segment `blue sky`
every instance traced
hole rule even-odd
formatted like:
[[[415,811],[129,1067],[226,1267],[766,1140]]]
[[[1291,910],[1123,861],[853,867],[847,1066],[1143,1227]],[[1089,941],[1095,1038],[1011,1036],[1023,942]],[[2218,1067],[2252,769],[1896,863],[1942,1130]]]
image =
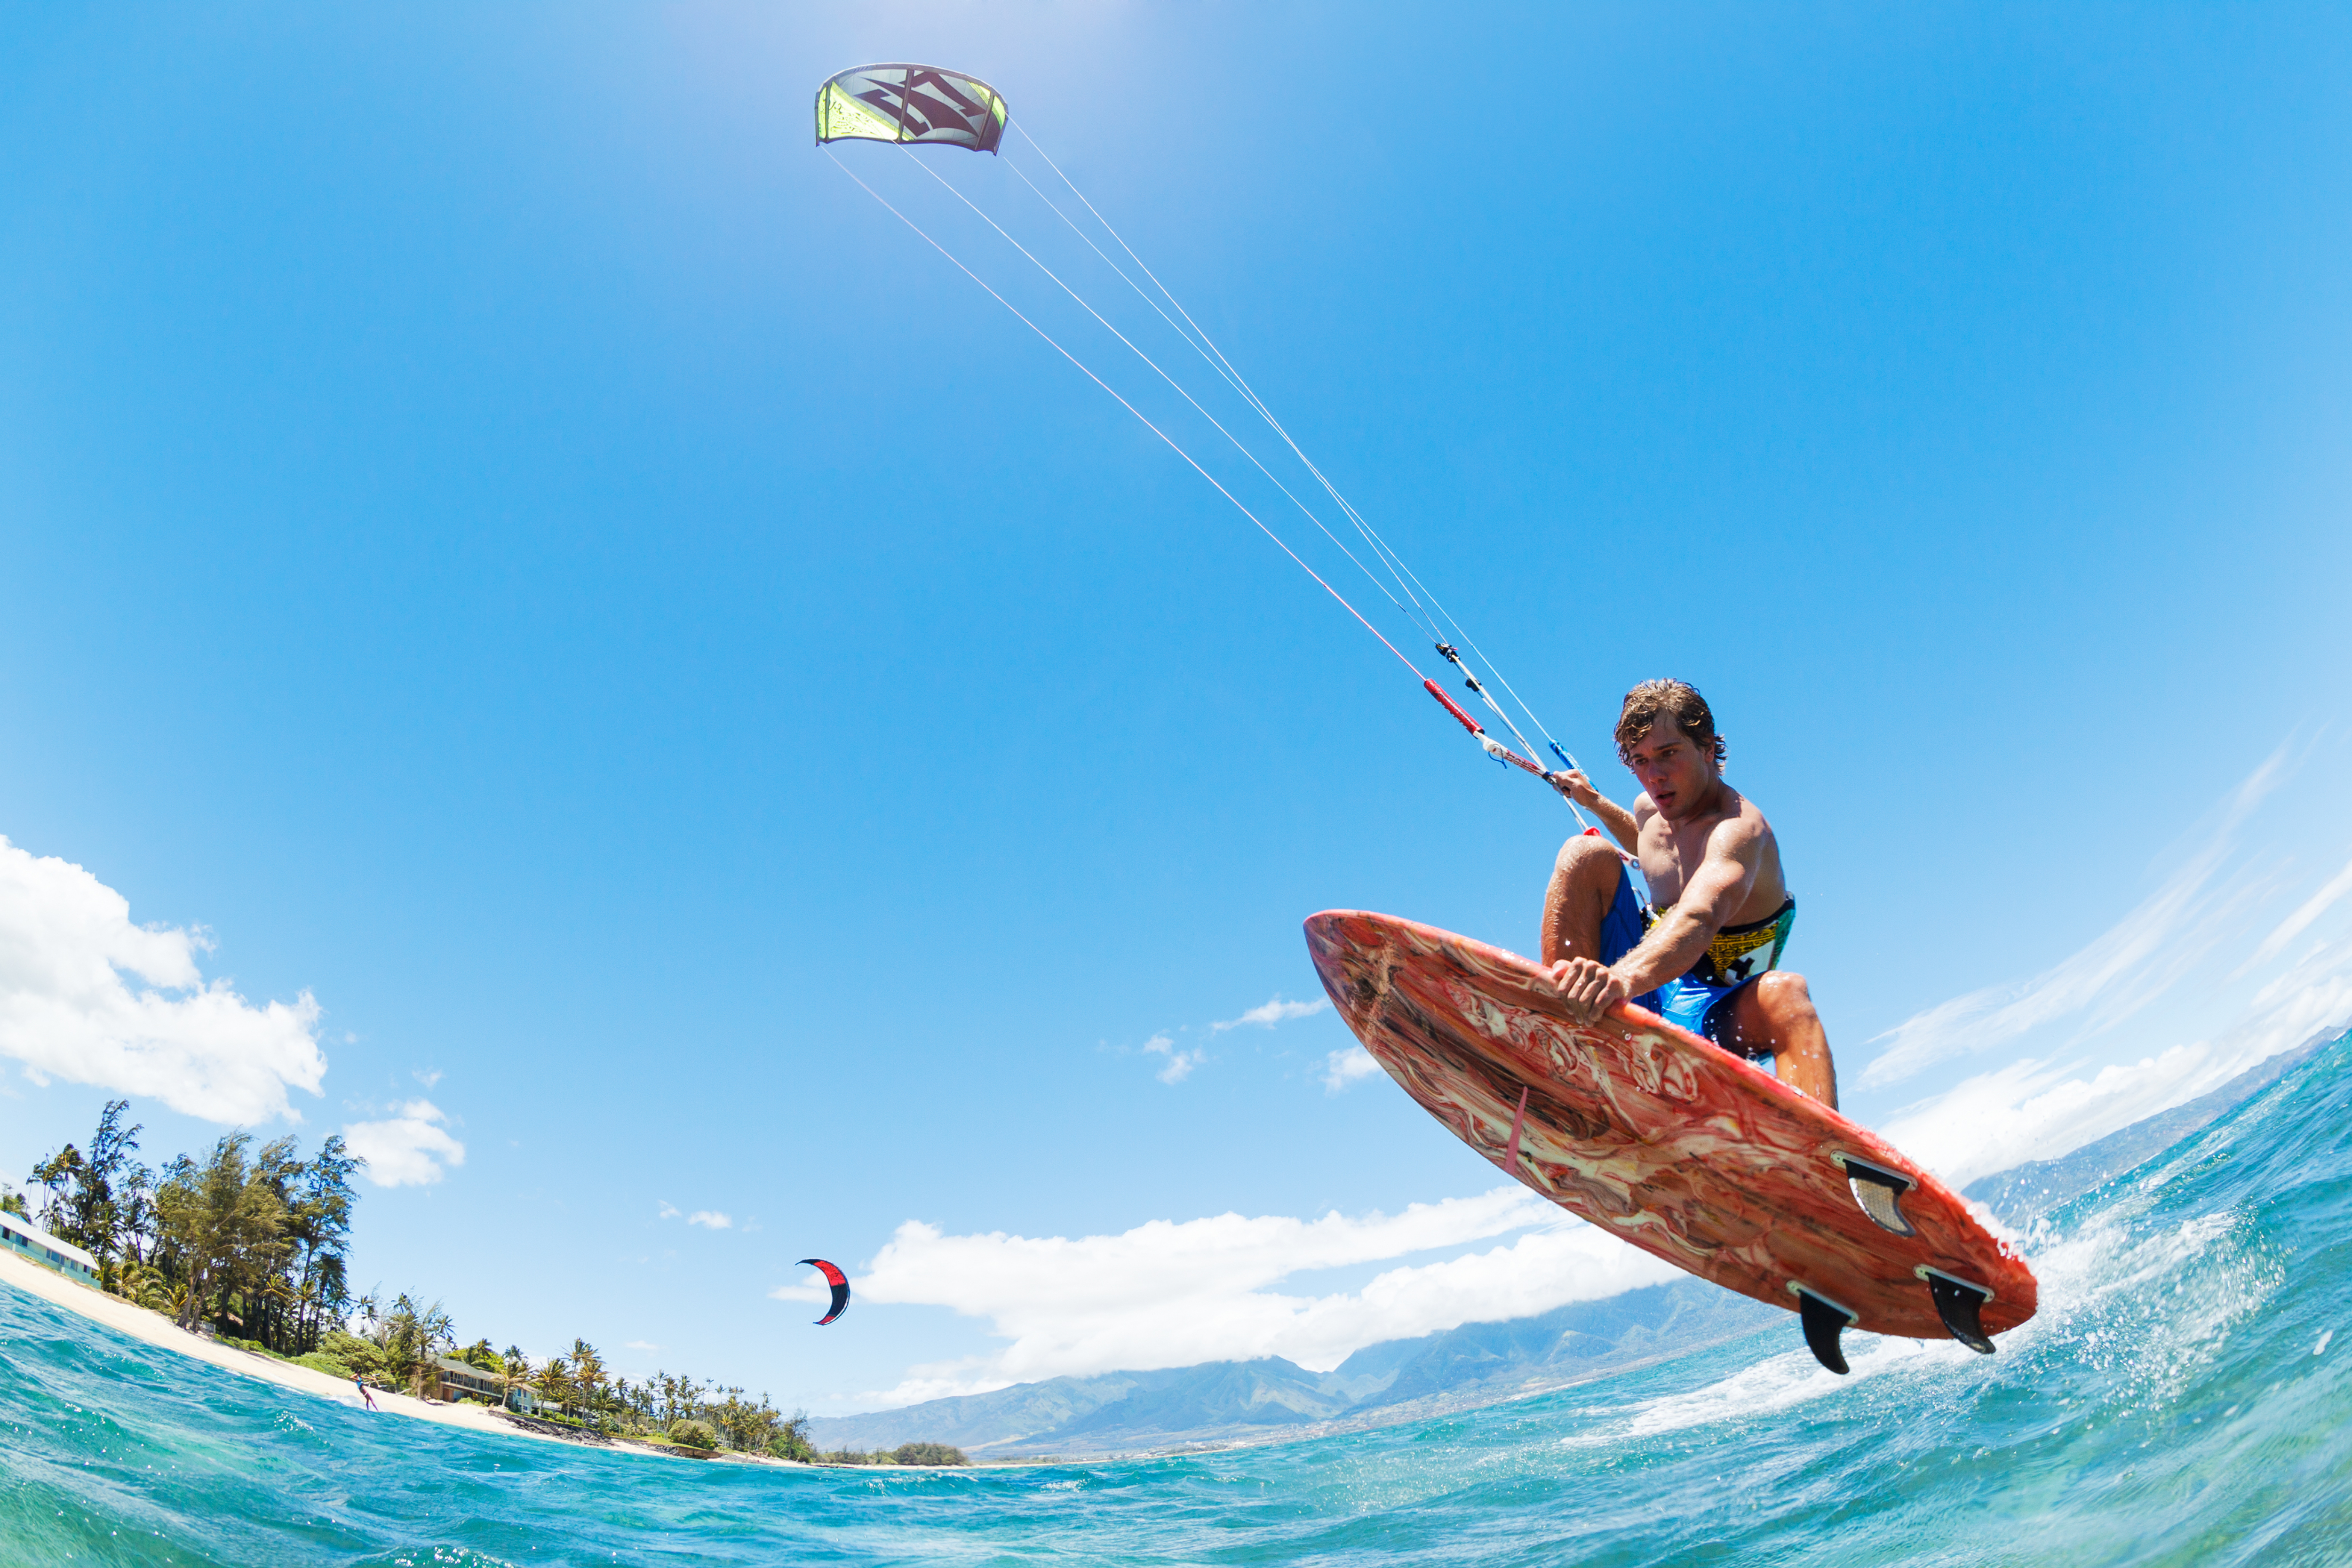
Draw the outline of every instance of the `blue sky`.
[[[2042,1104],[2001,1150],[2040,1151],[2210,1077],[2247,1009],[2333,1006],[2344,738],[2351,26],[2326,9],[1619,6],[401,6],[358,15],[253,7],[16,10],[0,28],[0,836],[56,868],[14,884],[22,951],[77,931],[118,974],[133,927],[199,928],[140,983],[185,1011],[194,972],[242,999],[226,1026],[312,1139],[346,1125],[407,1141],[422,1177],[364,1199],[359,1275],[446,1300],[462,1330],[551,1351],[584,1333],[628,1371],[686,1365],[814,1405],[1164,1352],[1088,1318],[1031,1323],[1024,1294],[1078,1295],[1139,1249],[1249,1294],[1203,1304],[1206,1353],[1330,1353],[1351,1334],[1485,1314],[1559,1258],[1475,1283],[1521,1210],[1481,1163],[1378,1078],[1328,1090],[1332,1016],[1212,1028],[1315,990],[1297,922],[1325,906],[1380,908],[1526,948],[1565,810],[1477,755],[1396,663],[1167,449],[810,147],[809,98],[826,73],[866,59],[929,59],[986,77],[1612,794],[1607,725],[1627,684],[1672,672],[1702,687],[1781,841],[1802,910],[1789,961],[1813,980],[1858,1112],[1964,1172],[1979,1115]],[[1155,416],[1171,400],[899,153],[852,144],[848,163]],[[83,1038],[28,1005],[0,1014],[4,1080],[0,1172],[83,1133],[111,1082]],[[1004,158],[924,156],[1119,320],[1154,326],[1015,179],[1044,172],[1016,136]],[[789,1289],[812,1252],[877,1272],[874,1298],[821,1333]],[[1272,1292],[1340,1302],[1321,1339],[1250,1338]],[[151,1155],[208,1142],[220,1124],[142,1093]],[[2209,1054],[2099,1101],[2098,1073],[2201,1044]],[[1373,1279],[1472,1261],[1409,1281],[1424,1306],[1381,1318]],[[1181,417],[1170,430],[1223,478],[1239,464]],[[1119,1237],[1054,1254],[956,1238]],[[1924,1047],[1865,1087],[1888,1041]]]

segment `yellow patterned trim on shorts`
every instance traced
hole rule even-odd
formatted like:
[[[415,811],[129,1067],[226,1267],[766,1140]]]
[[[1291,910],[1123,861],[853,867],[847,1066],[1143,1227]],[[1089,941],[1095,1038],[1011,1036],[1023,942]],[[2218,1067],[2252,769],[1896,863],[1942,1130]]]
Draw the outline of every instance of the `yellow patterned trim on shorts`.
[[[1687,977],[1711,988],[1730,989],[1775,969],[1793,925],[1795,904],[1791,897],[1771,921],[1744,931],[1718,932]],[[1665,911],[1652,910],[1649,923],[1654,924]]]

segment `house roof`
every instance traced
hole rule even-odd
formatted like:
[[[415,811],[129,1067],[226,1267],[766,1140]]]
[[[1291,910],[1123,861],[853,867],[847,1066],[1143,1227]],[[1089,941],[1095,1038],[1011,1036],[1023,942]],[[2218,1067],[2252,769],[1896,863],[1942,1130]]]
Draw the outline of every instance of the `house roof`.
[[[444,1369],[458,1372],[487,1379],[497,1380],[504,1377],[502,1373],[482,1368],[456,1357],[444,1355],[436,1358],[435,1364]]]
[[[95,1258],[84,1249],[48,1234],[19,1215],[0,1211],[0,1228],[24,1238],[31,1244],[52,1250],[95,1272],[97,1266]]]

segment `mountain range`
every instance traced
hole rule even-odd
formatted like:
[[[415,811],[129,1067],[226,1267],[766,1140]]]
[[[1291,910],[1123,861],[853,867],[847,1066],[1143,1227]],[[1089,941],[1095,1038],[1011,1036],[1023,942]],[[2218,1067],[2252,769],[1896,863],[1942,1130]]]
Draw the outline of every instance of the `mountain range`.
[[[2140,1165],[2214,1121],[2281,1078],[2342,1037],[2342,1029],[2333,1026],[2320,1031],[2299,1047],[2259,1062],[2208,1094],[2147,1118],[2057,1159],[2031,1163],[1981,1178],[1963,1190],[1964,1196],[1982,1202],[2003,1221],[2019,1226]]]
[[[822,1448],[889,1448],[908,1441],[942,1441],[986,1458],[1103,1455],[1324,1434],[1409,1420],[1558,1387],[1660,1360],[1752,1330],[1788,1316],[1694,1279],[1659,1285],[1512,1321],[1465,1324],[1451,1331],[1367,1346],[1328,1373],[1313,1373],[1278,1357],[1160,1370],[1068,1376],[869,1414],[812,1419],[809,1435]]]

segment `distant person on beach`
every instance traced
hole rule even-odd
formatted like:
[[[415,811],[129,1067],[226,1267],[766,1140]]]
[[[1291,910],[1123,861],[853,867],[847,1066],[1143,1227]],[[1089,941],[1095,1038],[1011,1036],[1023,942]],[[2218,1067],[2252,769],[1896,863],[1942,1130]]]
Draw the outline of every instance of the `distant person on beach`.
[[[1593,834],[1570,837],[1559,854],[1548,892],[1538,950],[1573,1016],[1592,1020],[1628,999],[1748,1060],[1770,1057],[1782,1081],[1833,1109],[1837,1103],[1834,1068],[1823,1028],[1802,976],[1776,969],[1793,921],[1795,901],[1786,889],[1776,838],[1759,809],[1722,778],[1725,747],[1705,699],[1685,682],[1664,679],[1643,682],[1626,695],[1615,731],[1621,758],[1643,786],[1630,812],[1603,798],[1580,771],[1548,775],[1561,795],[1597,814],[1610,832],[1640,863],[1656,906],[1643,911],[1619,854]]]
[[[379,1408],[373,1400],[372,1394],[361,1375],[354,1373],[354,1383],[362,1398],[364,1408],[370,1411],[375,1411]]]

